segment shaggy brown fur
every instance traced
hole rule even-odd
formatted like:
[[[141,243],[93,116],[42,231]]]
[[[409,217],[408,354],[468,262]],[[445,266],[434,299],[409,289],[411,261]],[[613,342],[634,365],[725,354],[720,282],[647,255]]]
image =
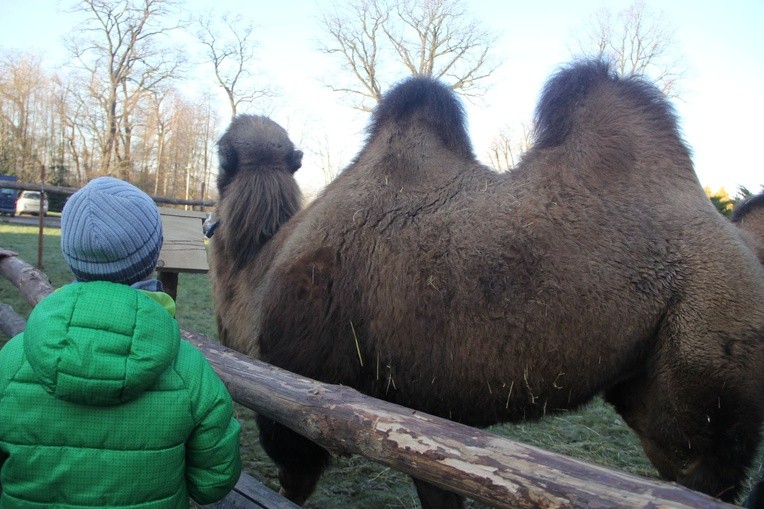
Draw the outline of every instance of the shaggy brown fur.
[[[281,126],[266,117],[249,115],[238,115],[218,142],[220,170],[217,183],[219,195],[234,198],[222,200],[217,204],[216,215],[220,222],[212,243],[211,281],[216,302],[219,337],[224,344],[232,344],[227,332],[226,324],[241,318],[241,325],[235,325],[233,330],[240,331],[249,326],[251,316],[246,316],[250,302],[235,294],[232,281],[246,277],[240,270],[251,265],[265,243],[278,231],[279,227],[293,216],[301,207],[302,195],[293,175],[301,166],[303,153],[295,149],[286,132]],[[224,311],[226,316],[223,321],[220,316]],[[258,350],[250,350],[254,355]]]
[[[515,171],[501,175],[477,163],[465,130],[461,107],[452,92],[431,78],[413,78],[390,90],[374,113],[366,144],[356,158],[312,204],[292,217],[279,216],[280,230],[262,230],[253,203],[263,199],[272,211],[276,197],[295,203],[287,163],[222,169],[218,215],[224,224],[213,238],[212,274],[222,341],[229,346],[313,379],[351,386],[370,395],[475,426],[537,418],[558,410],[578,407],[602,391],[637,434],[662,477],[732,501],[757,446],[764,408],[764,270],[733,225],[718,214],[696,180],[687,146],[681,141],[672,108],[653,86],[637,79],[619,79],[600,62],[581,62],[561,70],[548,82],[537,109],[535,144]],[[301,503],[311,494],[329,454],[275,422],[260,417],[262,444],[279,465],[284,494]],[[462,499],[417,480],[420,499],[424,508],[462,507]],[[259,139],[259,129],[233,126],[220,142],[220,152],[232,151],[228,140]],[[265,172],[277,175],[267,192],[250,181],[265,179]]]
[[[749,198],[744,202],[738,205],[733,211],[732,222],[744,231],[747,239],[757,253],[762,264],[764,264],[764,192]]]

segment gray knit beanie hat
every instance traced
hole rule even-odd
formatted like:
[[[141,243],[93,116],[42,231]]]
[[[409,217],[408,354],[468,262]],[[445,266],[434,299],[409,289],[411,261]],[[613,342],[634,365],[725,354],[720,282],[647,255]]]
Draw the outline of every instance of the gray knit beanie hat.
[[[112,177],[102,177],[93,180],[71,196],[63,208],[61,219],[61,247],[65,260],[79,282],[98,280],[132,284],[145,279],[155,270],[163,240],[161,217],[153,200],[144,192],[131,184]]]

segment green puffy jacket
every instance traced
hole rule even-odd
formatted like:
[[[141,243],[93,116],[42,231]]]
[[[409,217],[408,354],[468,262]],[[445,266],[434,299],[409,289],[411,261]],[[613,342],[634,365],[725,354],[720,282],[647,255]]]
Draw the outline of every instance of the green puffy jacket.
[[[197,348],[181,339],[175,319],[151,295],[128,286],[105,282],[68,284],[41,301],[31,313],[25,331],[8,342],[0,353],[0,508],[174,508],[189,507],[188,496],[204,505],[221,499],[235,485],[240,473],[239,424],[233,417],[232,401],[225,387]]]

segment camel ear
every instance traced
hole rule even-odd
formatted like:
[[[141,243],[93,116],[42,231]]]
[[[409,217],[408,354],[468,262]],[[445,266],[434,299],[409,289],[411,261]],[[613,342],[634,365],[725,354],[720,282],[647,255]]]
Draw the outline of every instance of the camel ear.
[[[291,155],[290,159],[288,162],[289,167],[289,171],[292,173],[296,172],[302,165],[303,152],[299,150],[294,150]]]
[[[218,155],[220,167],[224,172],[234,174],[238,165],[238,154],[232,145],[226,141],[218,144]]]

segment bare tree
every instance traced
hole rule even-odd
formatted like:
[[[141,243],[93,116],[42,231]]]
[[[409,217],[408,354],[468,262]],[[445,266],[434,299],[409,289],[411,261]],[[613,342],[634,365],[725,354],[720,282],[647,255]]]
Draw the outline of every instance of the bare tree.
[[[58,99],[62,104],[62,114],[64,118],[62,124],[64,142],[66,146],[65,161],[61,163],[68,167],[68,184],[77,187],[86,183],[97,170],[98,158],[98,148],[101,144],[103,125],[101,121],[102,115],[99,114],[100,106],[91,93],[83,93],[93,89],[91,80],[84,86],[78,76],[69,76],[64,79],[57,80],[58,93]]]
[[[515,136],[513,132],[508,126],[501,129],[492,141],[489,147],[489,162],[492,167],[499,172],[510,171],[515,167],[523,153],[531,146],[531,131],[526,124],[521,124],[522,132],[519,137]]]
[[[46,71],[39,56],[0,50],[0,167],[4,173],[15,173],[22,182],[37,182],[45,172],[45,182],[57,185],[78,186],[101,174],[116,174],[155,194],[194,198],[201,197],[201,183],[205,182],[205,193],[209,193],[212,155],[217,122],[209,96],[196,100],[181,96],[174,87],[173,66],[179,61],[168,58],[152,58],[154,41],[146,46],[133,47],[136,55],[142,47],[146,59],[123,71],[122,79],[112,82],[109,63],[112,54],[98,53],[89,45],[98,44],[108,48],[111,42],[115,48],[130,38],[136,29],[131,25],[119,26],[131,16],[117,9],[108,11],[114,22],[112,36],[100,40],[96,29],[80,39],[82,59],[71,73]],[[96,7],[108,8],[106,3],[87,3]],[[126,63],[135,57],[124,54]],[[104,153],[110,142],[113,150]]]
[[[47,127],[52,116],[52,104],[50,98],[50,78],[42,69],[39,57],[27,54],[8,53],[0,61],[0,144],[7,169],[13,169],[20,180],[34,181],[41,165],[45,164]]]
[[[465,96],[479,95],[484,91],[480,84],[497,69],[488,56],[495,37],[481,28],[478,22],[469,18],[466,9],[460,0],[356,0],[323,15],[321,21],[331,41],[321,49],[325,53],[339,56],[355,82],[346,86],[331,84],[333,90],[350,94],[354,108],[369,112],[380,99],[385,88],[407,74],[432,76],[445,82]]]
[[[78,35],[68,41],[68,46],[80,65],[90,77],[91,96],[99,101],[104,116],[101,140],[101,174],[113,174],[117,165],[121,177],[129,181],[131,166],[130,155],[133,126],[131,120],[134,108],[143,95],[159,86],[163,82],[179,76],[179,69],[183,62],[177,53],[168,50],[167,44],[160,47],[159,41],[179,25],[165,24],[171,13],[173,5],[170,0],[81,0],[76,10],[84,14],[86,19],[81,27],[76,31]]]
[[[229,102],[232,118],[236,115],[239,105],[252,103],[259,98],[273,95],[267,87],[259,88],[253,85],[255,81],[253,73],[249,70],[254,59],[256,44],[252,37],[254,30],[254,26],[245,20],[242,15],[226,13],[221,16],[219,20],[214,20],[208,16],[198,20],[199,27],[198,38],[205,48],[206,57],[213,67],[216,80],[225,92]]]
[[[314,147],[311,151],[315,154],[320,162],[322,172],[324,179],[324,184],[328,184],[335,179],[342,169],[338,160],[339,158],[336,153],[332,148],[328,133],[324,131],[319,134],[311,145]]]
[[[625,9],[616,13],[604,7],[595,14],[587,31],[579,42],[579,48],[584,54],[598,56],[611,61],[621,75],[646,75],[656,82],[665,94],[675,97],[678,95],[678,84],[683,74],[683,66],[677,50],[674,34],[662,13],[656,13],[650,10],[643,0],[637,0]]]
[[[212,103],[212,98],[207,92],[204,96],[204,106],[200,112],[201,116],[198,120],[202,122],[199,133],[202,141],[201,156],[198,167],[201,171],[201,199],[205,200],[211,195],[216,192],[216,187],[212,184],[213,168],[212,161],[217,148],[215,142],[218,130],[219,118],[214,109]]]

